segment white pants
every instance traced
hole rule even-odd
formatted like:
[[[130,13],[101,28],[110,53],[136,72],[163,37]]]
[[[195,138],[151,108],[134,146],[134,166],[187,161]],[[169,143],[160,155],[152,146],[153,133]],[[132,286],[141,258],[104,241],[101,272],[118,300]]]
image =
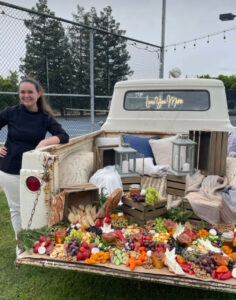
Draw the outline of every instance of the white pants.
[[[20,203],[20,175],[9,174],[2,171],[0,171],[0,186],[4,192],[8,201],[9,209],[10,207],[11,220],[13,228],[15,232],[16,240],[17,238],[17,233],[21,227]]]

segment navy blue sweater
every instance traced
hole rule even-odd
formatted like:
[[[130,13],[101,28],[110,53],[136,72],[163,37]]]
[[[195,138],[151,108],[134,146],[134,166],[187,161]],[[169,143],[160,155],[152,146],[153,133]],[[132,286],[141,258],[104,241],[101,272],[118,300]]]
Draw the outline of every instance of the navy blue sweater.
[[[31,112],[26,109],[24,105],[15,105],[17,106],[9,107],[5,108],[0,114],[0,129],[6,125],[8,125],[8,131],[7,140],[5,146],[7,149],[7,154],[4,158],[0,157],[0,170],[12,174],[19,174],[21,168],[22,158],[23,153],[27,151],[32,150],[37,146],[39,142],[45,138],[47,131],[60,139],[60,143],[67,143],[69,139],[68,135],[57,121],[52,117],[50,117],[45,113],[41,111],[37,112]]]

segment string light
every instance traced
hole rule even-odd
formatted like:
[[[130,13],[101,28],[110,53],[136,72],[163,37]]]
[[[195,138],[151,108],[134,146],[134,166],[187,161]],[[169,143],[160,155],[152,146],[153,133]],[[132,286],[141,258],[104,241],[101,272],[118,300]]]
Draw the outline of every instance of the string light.
[[[223,33],[223,40],[226,40],[226,36],[225,33],[236,29],[235,25],[234,27],[229,28],[222,31],[217,32],[206,35],[190,40],[177,43],[173,44],[169,44],[165,46],[168,47],[174,47],[174,51],[176,51],[178,45],[184,45],[183,48],[184,49],[186,49],[186,44],[191,43],[193,43],[194,48],[195,47],[197,46],[197,42],[198,40],[202,40],[207,38],[207,39],[206,43],[209,44],[211,35],[212,36],[215,36]]]

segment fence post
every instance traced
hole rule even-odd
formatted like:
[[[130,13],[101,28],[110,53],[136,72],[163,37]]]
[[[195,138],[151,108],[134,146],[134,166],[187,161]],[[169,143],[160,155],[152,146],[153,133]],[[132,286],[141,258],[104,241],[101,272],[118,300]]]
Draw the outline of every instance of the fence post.
[[[90,42],[89,46],[90,50],[90,105],[91,123],[91,132],[94,131],[94,33],[92,29],[91,28],[89,34],[90,38]]]

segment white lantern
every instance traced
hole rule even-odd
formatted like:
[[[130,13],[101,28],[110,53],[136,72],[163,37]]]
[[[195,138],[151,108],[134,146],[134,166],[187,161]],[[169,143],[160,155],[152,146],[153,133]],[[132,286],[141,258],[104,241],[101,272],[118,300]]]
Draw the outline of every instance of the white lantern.
[[[194,171],[194,161],[195,147],[196,143],[191,140],[186,136],[180,135],[173,141],[172,142],[172,165],[171,172],[177,176],[184,176],[188,174],[192,174]]]
[[[122,146],[114,148],[115,154],[115,165],[116,169],[122,178],[123,177],[128,177],[137,176],[136,167],[136,160],[139,156],[142,160],[142,167],[144,162],[143,156],[144,155],[139,153],[134,149],[130,147],[129,148],[129,144],[123,144]]]

